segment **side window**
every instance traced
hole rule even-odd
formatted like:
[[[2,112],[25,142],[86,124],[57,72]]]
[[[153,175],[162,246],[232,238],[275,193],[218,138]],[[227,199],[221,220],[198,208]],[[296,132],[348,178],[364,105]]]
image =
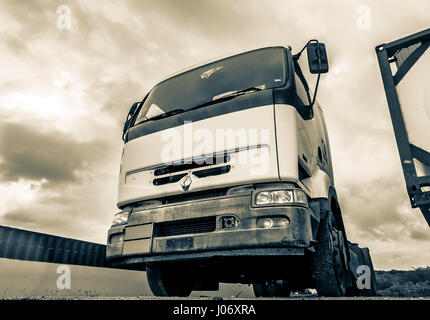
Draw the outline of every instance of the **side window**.
[[[302,101],[304,105],[309,105],[310,103],[308,96],[308,94],[303,83],[296,73],[295,74],[295,79],[297,91],[297,93],[299,97]]]

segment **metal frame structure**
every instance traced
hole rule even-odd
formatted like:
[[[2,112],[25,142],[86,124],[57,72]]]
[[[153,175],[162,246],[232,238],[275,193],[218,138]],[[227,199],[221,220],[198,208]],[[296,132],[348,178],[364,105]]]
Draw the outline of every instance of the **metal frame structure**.
[[[422,149],[410,143],[396,87],[404,77],[425,52],[430,45],[430,28],[417,33],[386,44],[379,45],[375,48],[385,91],[392,122],[405,179],[407,191],[413,208],[420,208],[420,209],[430,227],[430,191],[426,191],[422,188],[430,186],[430,175],[424,176],[417,176],[414,159],[418,160],[427,166],[430,166],[430,152]],[[396,62],[397,72],[393,75],[390,64]]]

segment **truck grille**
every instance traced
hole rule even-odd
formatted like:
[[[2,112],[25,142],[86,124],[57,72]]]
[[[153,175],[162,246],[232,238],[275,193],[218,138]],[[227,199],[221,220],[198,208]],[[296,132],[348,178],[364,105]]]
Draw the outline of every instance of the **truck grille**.
[[[215,231],[216,227],[216,216],[212,217],[208,217],[202,218],[173,221],[158,223],[154,225],[154,236],[157,237],[173,236],[189,234],[203,233]]]
[[[187,175],[187,173],[183,173],[183,174],[174,175],[156,179],[153,180],[153,184],[156,186],[177,182],[185,176]]]
[[[159,186],[178,182],[179,181],[188,174],[192,174],[198,178],[202,178],[220,175],[228,173],[231,169],[231,165],[222,165],[227,163],[232,159],[228,152],[227,153],[219,154],[210,156],[206,156],[185,161],[177,162],[171,165],[161,167],[154,170],[154,178],[152,182],[155,186]]]
[[[226,165],[226,166],[210,168],[211,169],[205,169],[192,172],[193,175],[199,178],[203,178],[207,177],[220,175],[228,173],[230,171],[231,167],[230,165]],[[181,173],[175,175],[158,178],[153,180],[153,185],[158,186],[177,182],[187,175],[187,173]]]
[[[183,161],[154,170],[154,176],[158,176],[177,172],[190,170],[198,168],[206,167],[215,164],[219,164],[226,163],[230,161],[230,154],[222,154],[218,155],[203,157],[201,159],[197,159],[187,160],[191,162]]]
[[[224,188],[214,189],[196,192],[180,194],[171,196],[164,197],[159,199],[163,204],[169,204],[178,203],[186,201],[191,201],[211,198],[224,196],[226,195],[229,188]]]
[[[193,172],[193,175],[197,176],[198,178],[202,178],[212,176],[220,175],[228,173],[232,167],[229,165],[226,166],[218,167],[196,171]]]

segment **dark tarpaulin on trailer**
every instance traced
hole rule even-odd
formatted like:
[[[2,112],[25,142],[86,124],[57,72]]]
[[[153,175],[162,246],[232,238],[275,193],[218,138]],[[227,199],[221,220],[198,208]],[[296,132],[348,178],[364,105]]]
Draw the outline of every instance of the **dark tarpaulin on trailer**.
[[[4,226],[0,226],[0,258],[4,258],[31,261],[45,262],[63,264],[77,265],[99,267],[110,267],[110,263],[106,259],[106,246],[101,244],[89,242],[52,235],[25,230]]]

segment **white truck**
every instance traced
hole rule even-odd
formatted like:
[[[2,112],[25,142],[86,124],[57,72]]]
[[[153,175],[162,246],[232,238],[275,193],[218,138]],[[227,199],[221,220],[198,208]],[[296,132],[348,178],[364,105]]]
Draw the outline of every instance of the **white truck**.
[[[315,287],[319,295],[338,296],[361,294],[376,294],[375,276],[369,252],[348,241],[334,182],[329,140],[322,110],[315,98],[321,73],[328,72],[328,61],[324,44],[312,39],[298,54],[292,54],[290,47],[267,47],[240,53],[182,71],[158,83],[141,102],[133,104],[127,117],[123,134],[124,144],[119,177],[118,206],[121,211],[115,215],[107,240],[107,259],[115,266],[146,270],[148,283],[156,296],[187,296],[194,290],[217,290],[220,282],[252,284],[256,296],[288,296],[293,292]],[[319,76],[312,96],[299,64],[300,56],[306,47],[310,72]],[[356,283],[361,274],[356,271],[362,265],[367,266],[370,284],[358,291]]]

